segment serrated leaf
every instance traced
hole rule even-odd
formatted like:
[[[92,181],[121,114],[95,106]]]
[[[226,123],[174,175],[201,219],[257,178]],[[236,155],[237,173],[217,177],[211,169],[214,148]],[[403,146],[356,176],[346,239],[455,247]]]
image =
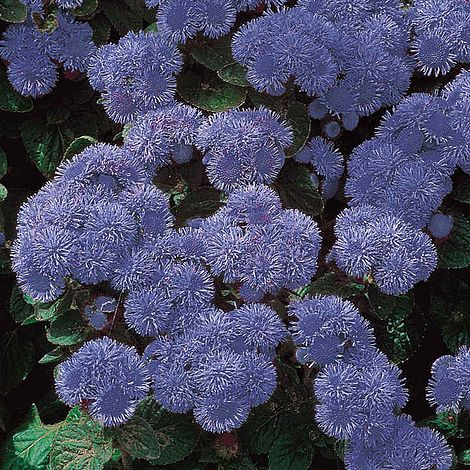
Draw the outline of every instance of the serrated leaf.
[[[18,0],[0,0],[0,20],[2,20],[11,23],[22,23],[26,20],[27,14],[27,7]]]
[[[98,1],[96,0],[83,0],[82,4],[78,7],[71,10],[71,14],[76,17],[80,18],[81,17],[90,15],[94,12],[95,12],[98,6]]]
[[[211,187],[201,187],[196,190],[190,191],[184,199],[180,202],[175,211],[176,223],[178,226],[182,226],[187,220],[200,217],[205,218],[215,213],[222,205],[219,191]]]
[[[405,319],[412,312],[414,305],[414,299],[413,294],[408,294],[397,296],[386,295],[380,292],[375,288],[371,288],[368,293],[368,296],[372,310],[379,319],[384,320],[392,318]]]
[[[71,305],[72,297],[67,294],[53,302],[49,303],[43,303],[39,302],[34,305],[34,315],[38,321],[54,320],[64,313],[69,309]]]
[[[193,423],[192,419],[188,416],[168,412],[164,410],[152,399],[146,399],[141,404],[136,414],[148,422],[153,429],[160,446],[161,453],[159,457],[150,461],[154,465],[169,465],[181,461],[194,450],[199,440],[200,432],[199,427]]]
[[[304,146],[307,141],[310,134],[311,124],[311,120],[307,108],[303,103],[295,102],[287,109],[286,118],[287,122],[291,127],[293,131],[293,144],[285,150],[286,157],[291,157],[297,154]]]
[[[234,63],[234,60],[231,51],[231,39],[228,35],[218,39],[211,39],[205,38],[190,45],[190,54],[197,62],[214,71],[219,71],[224,67]]]
[[[200,76],[188,72],[179,76],[177,80],[177,90],[180,96],[188,103],[200,109],[212,112],[221,112],[241,106],[244,102],[246,97],[246,90],[221,80],[216,75],[203,82]]]
[[[14,90],[8,79],[6,70],[2,67],[0,67],[0,109],[5,111],[17,113],[22,113],[31,111],[33,108],[33,102],[31,98],[22,96],[18,92]]]
[[[343,276],[333,272],[329,272],[310,284],[306,289],[302,290],[301,296],[304,296],[308,294],[317,295],[336,295],[347,299],[359,294],[365,290],[365,286],[363,284],[353,283]]]
[[[304,165],[289,159],[281,170],[277,179],[273,185],[275,189],[278,193],[285,207],[298,209],[311,216],[317,216],[323,209],[323,201],[317,189],[313,184],[311,180],[311,176],[307,168]]]
[[[1,147],[0,150],[0,178],[1,178],[7,173],[8,167],[8,163],[6,155],[3,149]]]
[[[41,364],[48,364],[53,363],[60,362],[65,356],[64,350],[61,347],[57,347],[45,354],[38,362]]]
[[[150,423],[140,416],[134,415],[130,421],[121,426],[114,428],[110,428],[107,432],[110,436],[118,442],[121,448],[128,453],[130,457],[137,459],[151,460],[158,459],[161,453],[161,445]]]
[[[100,13],[92,18],[88,23],[92,29],[93,33],[93,41],[96,46],[100,46],[108,43],[110,38],[111,30],[111,25],[104,14]]]
[[[470,302],[467,300],[462,300],[453,306],[452,310],[447,317],[441,331],[444,342],[449,349],[455,354],[461,346],[470,344]]]
[[[284,430],[277,438],[273,444],[269,453],[269,466],[270,470],[306,470],[309,468],[315,453],[315,448],[310,438],[310,433],[315,426],[304,425],[299,427],[292,427]]]
[[[36,322],[34,314],[34,309],[32,305],[25,301],[24,295],[18,285],[16,284],[13,288],[11,293],[9,307],[10,313],[15,321],[22,324],[27,324]]]
[[[62,125],[52,125],[42,120],[34,119],[23,122],[21,135],[23,142],[30,157],[34,162],[41,173],[47,178],[51,178],[54,174],[57,167],[61,162],[66,149],[73,139],[73,132]]]
[[[8,191],[6,187],[0,183],[0,202],[4,201],[7,197],[8,195]]]
[[[240,428],[240,437],[247,448],[251,453],[260,454],[268,454],[274,442],[281,431],[277,425],[278,417],[270,408],[270,404],[261,406],[252,410],[246,423]]]
[[[97,141],[94,137],[88,136],[82,136],[77,138],[69,145],[64,154],[63,160],[67,160],[71,159],[75,155],[81,153],[84,149],[93,144],[97,143]]]
[[[74,416],[71,420],[65,422],[58,431],[55,441],[50,453],[50,469],[73,470],[99,470],[103,468],[104,464],[111,459],[113,452],[112,443],[111,439],[105,436],[101,425],[87,417],[83,415],[79,417]]]
[[[452,214],[453,218],[453,226],[449,238],[447,239],[441,244],[437,246],[439,267],[443,268],[456,269],[464,268],[470,266],[470,224],[466,218],[461,214],[455,213],[457,214]]]
[[[18,330],[5,333],[0,336],[0,393],[4,393],[13,389],[23,381],[32,369],[34,362],[34,348],[31,342],[25,338],[21,337]]]
[[[46,470],[48,467],[50,450],[57,432],[56,426],[44,426],[41,421],[36,405],[32,405],[31,410],[23,424],[6,440],[2,448],[1,456],[2,470]]]
[[[87,336],[91,330],[85,322],[78,310],[70,310],[51,322],[49,327],[46,331],[47,339],[55,345],[68,346],[74,345],[86,339]]]
[[[235,61],[234,63],[226,65],[217,71],[217,74],[222,80],[237,86],[247,87],[251,85],[246,78],[247,69]]]

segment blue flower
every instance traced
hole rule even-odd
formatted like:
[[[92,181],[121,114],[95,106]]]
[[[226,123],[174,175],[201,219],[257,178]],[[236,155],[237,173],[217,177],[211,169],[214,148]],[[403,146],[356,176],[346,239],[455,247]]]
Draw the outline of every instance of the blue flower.
[[[56,389],[60,398],[70,406],[81,404],[87,405],[91,416],[97,419],[106,425],[111,426],[122,424],[130,418],[137,405],[148,393],[150,381],[149,374],[146,366],[134,348],[119,343],[107,337],[103,337],[86,343],[68,359],[59,365],[56,381]]]
[[[214,288],[212,279],[206,269],[198,264],[188,263],[182,263],[174,267],[169,274],[169,286],[174,302],[182,305],[191,306],[195,306],[209,303],[213,299],[214,293]]]
[[[446,237],[450,234],[453,224],[453,220],[452,216],[439,213],[435,213],[431,218],[427,226],[433,237],[438,238],[442,238]]]
[[[208,175],[213,185],[217,188],[231,191],[237,187],[254,183],[271,183],[277,176],[284,162],[285,156],[283,149],[292,143],[292,130],[281,119],[277,114],[266,109],[262,108],[257,110],[248,110],[244,111],[232,110],[210,117],[208,121],[200,127],[197,143],[200,149],[206,153],[203,161],[207,167]]]

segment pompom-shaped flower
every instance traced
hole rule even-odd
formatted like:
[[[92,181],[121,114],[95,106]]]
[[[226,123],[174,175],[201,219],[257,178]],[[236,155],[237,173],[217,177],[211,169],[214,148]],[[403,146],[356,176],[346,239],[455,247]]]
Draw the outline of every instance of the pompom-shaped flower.
[[[60,398],[70,406],[81,404],[87,406],[91,416],[109,426],[119,425],[127,421],[132,415],[137,405],[148,393],[150,380],[148,371],[146,366],[134,348],[121,344],[109,338],[105,337],[84,344],[78,351],[60,365],[56,379],[56,389]]]
[[[210,118],[200,129],[197,142],[200,149],[206,153],[203,160],[207,168],[209,178],[214,186],[219,189],[229,190],[252,183],[272,183],[277,176],[284,162],[285,156],[283,149],[291,144],[293,138],[291,129],[285,124],[277,114],[266,109],[241,111],[233,110],[222,113]]]
[[[104,105],[110,117],[117,122],[122,123],[129,122],[138,116],[172,102],[176,86],[175,74],[180,71],[182,63],[180,54],[175,45],[168,42],[161,34],[147,33],[142,32],[137,34],[130,32],[115,45],[107,45],[100,48],[90,63],[88,74],[91,85],[103,93]]]
[[[294,343],[299,347],[297,357],[301,363],[315,362],[321,365],[337,362],[348,350],[356,350],[372,348],[374,344],[372,332],[353,304],[334,296],[317,296],[291,305],[288,312],[297,318],[292,326]]]
[[[125,140],[125,148],[138,159],[153,168],[159,167],[170,163],[172,159],[178,163],[183,163],[191,158],[197,132],[203,121],[201,112],[189,106],[176,103],[147,113],[135,121]],[[188,158],[181,161],[182,152],[186,148],[188,152]]]

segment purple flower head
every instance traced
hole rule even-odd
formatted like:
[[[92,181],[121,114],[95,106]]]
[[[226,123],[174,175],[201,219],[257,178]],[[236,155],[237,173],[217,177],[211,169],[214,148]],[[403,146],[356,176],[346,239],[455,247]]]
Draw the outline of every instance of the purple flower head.
[[[201,305],[210,303],[214,294],[214,288],[212,280],[209,274],[205,268],[198,264],[188,263],[182,263],[174,267],[169,275],[170,279],[170,283],[169,287],[172,293],[172,297],[174,301],[182,305],[193,306]]]
[[[216,188],[230,191],[238,187],[254,183],[271,183],[277,176],[284,162],[285,157],[283,149],[292,143],[292,131],[281,119],[277,114],[266,109],[262,108],[257,110],[249,110],[243,111],[233,110],[213,116],[200,127],[197,143],[200,149],[206,153],[203,161],[207,167],[208,177]]]
[[[197,132],[203,121],[203,117],[200,111],[185,105],[175,103],[148,113],[136,120],[125,140],[125,148],[140,161],[155,168],[171,163],[172,157],[175,161],[181,158],[187,148],[192,156],[192,146],[195,142]]]
[[[292,304],[289,308],[289,313],[297,319],[292,325],[294,343],[301,349],[297,356],[301,363],[315,362],[323,365],[333,363],[340,359],[349,349],[362,348],[373,348],[372,336],[369,327],[352,303],[333,296],[318,296]]]
[[[428,228],[434,238],[443,238],[448,236],[451,231],[453,223],[453,219],[452,216],[439,213],[435,213],[431,218],[428,224]]]
[[[90,82],[98,91],[102,91],[106,110],[111,117],[118,122],[123,123],[129,122],[138,116],[172,102],[176,86],[174,75],[180,71],[182,65],[181,56],[174,44],[168,42],[163,35],[143,32],[137,34],[130,32],[111,48],[108,44],[97,50],[96,56],[90,59],[90,64],[88,71]]]
[[[148,371],[146,366],[134,348],[119,343],[107,337],[103,337],[86,343],[68,359],[59,366],[56,382],[56,389],[60,399],[70,406],[87,403],[91,416],[108,426],[120,425],[128,420],[132,415],[138,403],[147,395],[150,381]]]

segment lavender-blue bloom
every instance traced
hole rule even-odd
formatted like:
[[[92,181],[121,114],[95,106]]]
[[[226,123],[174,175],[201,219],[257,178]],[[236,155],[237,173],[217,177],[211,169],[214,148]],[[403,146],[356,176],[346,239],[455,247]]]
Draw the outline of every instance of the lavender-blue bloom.
[[[156,109],[173,101],[176,85],[175,75],[181,70],[182,64],[181,55],[175,46],[167,41],[163,35],[159,34],[139,32],[138,34],[131,32],[122,38],[113,46],[107,45],[98,49],[96,56],[91,59],[88,74],[91,85],[103,94],[105,108],[111,118],[120,123],[128,123],[139,115]]]
[[[86,343],[68,359],[59,365],[56,381],[56,389],[60,398],[70,406],[81,404],[87,407],[91,416],[109,426],[119,425],[127,421],[132,415],[139,402],[146,396],[149,389],[149,374],[145,364],[134,348],[119,343],[107,337],[103,337]]]
[[[124,147],[137,158],[150,166],[154,169],[170,163],[172,159],[177,163],[184,163],[191,159],[198,130],[203,121],[202,113],[196,109],[186,105],[176,103],[147,113],[135,121],[125,140]]]
[[[210,117],[208,121],[201,126],[197,140],[198,147],[206,153],[203,160],[206,166],[209,179],[216,188],[230,191],[238,187],[253,183],[260,183],[267,184],[274,181],[283,165],[285,158],[284,149],[292,143],[293,136],[290,127],[274,112],[262,108],[257,110],[248,110],[244,111],[232,110]]]
[[[435,213],[431,218],[427,226],[433,237],[439,238],[443,238],[449,235],[451,231],[453,224],[453,220],[452,216],[439,213]]]

